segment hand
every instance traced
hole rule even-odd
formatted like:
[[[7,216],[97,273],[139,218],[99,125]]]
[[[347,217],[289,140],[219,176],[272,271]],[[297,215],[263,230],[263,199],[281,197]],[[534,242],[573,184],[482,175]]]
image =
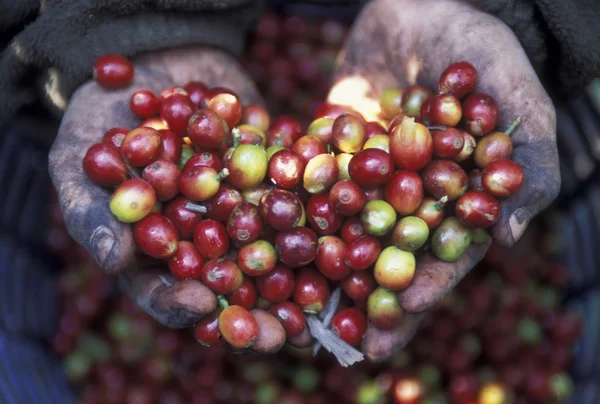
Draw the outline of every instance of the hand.
[[[69,232],[73,238],[88,250],[106,273],[119,275],[121,285],[134,301],[159,322],[173,328],[191,327],[204,315],[213,311],[217,304],[216,296],[200,282],[191,280],[178,281],[170,275],[164,264],[146,257],[137,257],[130,225],[119,222],[109,211],[109,200],[111,193],[95,185],[87,179],[82,168],[82,158],[91,145],[100,141],[105,131],[116,126],[135,128],[139,122],[129,110],[129,98],[136,89],[147,88],[158,94],[165,86],[182,85],[191,80],[199,80],[214,86],[225,86],[237,92],[244,104],[261,102],[257,90],[233,58],[223,52],[205,48],[192,47],[144,55],[135,60],[136,72],[133,84],[124,89],[107,91],[91,81],[81,86],[72,97],[63,119],[59,132],[51,150],[49,167],[51,176],[58,193],[61,206]],[[283,341],[272,341],[272,347],[283,346]]]
[[[517,194],[502,202],[500,222],[492,229],[493,238],[503,245],[512,246],[521,236],[532,218],[551,203],[558,193],[560,186],[556,133],[555,110],[516,37],[509,28],[493,16],[486,14],[459,0],[374,0],[363,11],[355,23],[338,61],[336,82],[329,96],[329,102],[353,106],[369,118],[378,108],[378,97],[386,87],[406,87],[416,81],[436,89],[439,76],[445,67],[454,62],[465,60],[471,62],[479,72],[478,89],[495,97],[500,109],[499,128],[505,128],[517,117],[523,118],[520,127],[512,136],[514,145],[513,158],[525,171],[525,184]],[[474,245],[455,263],[445,263],[429,255],[420,260],[412,284],[397,296],[406,313],[401,324],[395,330],[385,331],[369,328],[363,342],[363,351],[368,358],[374,361],[384,360],[410,341],[424,313],[444,297],[486,253],[488,244]]]

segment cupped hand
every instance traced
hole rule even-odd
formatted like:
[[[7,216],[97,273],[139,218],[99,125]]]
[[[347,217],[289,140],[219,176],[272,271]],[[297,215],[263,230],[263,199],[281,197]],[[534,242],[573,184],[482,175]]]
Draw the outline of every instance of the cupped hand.
[[[514,147],[512,159],[522,167],[525,174],[525,183],[518,193],[501,202],[501,219],[491,230],[492,237],[501,244],[512,246],[521,236],[532,218],[551,203],[558,193],[560,182],[556,135],[555,111],[552,102],[541,84],[517,38],[505,24],[493,16],[486,14],[459,0],[375,0],[366,6],[357,20],[339,57],[335,83],[329,96],[329,102],[347,105],[359,110],[368,119],[377,112],[379,95],[385,88],[396,87],[404,88],[416,82],[437,90],[437,81],[442,71],[452,63],[465,60],[473,64],[478,72],[477,90],[492,94],[499,106],[499,128],[507,128],[512,121],[521,116],[522,124],[512,136]],[[483,258],[490,242],[472,246],[457,262],[445,263],[432,256],[425,256],[418,263],[414,278],[410,286],[398,294],[399,303],[406,312],[402,322],[396,329],[386,331],[378,330],[371,326],[365,336],[362,348],[366,356],[373,361],[385,360],[409,342],[425,312],[446,296],[477,262]]]
[[[144,55],[134,60],[136,72],[133,83],[126,88],[117,90],[105,90],[93,81],[85,83],[72,96],[51,150],[49,168],[52,180],[58,192],[61,207],[69,233],[79,243],[86,248],[105,272],[119,275],[121,285],[134,301],[159,322],[174,329],[193,326],[202,316],[213,311],[217,305],[216,296],[200,282],[192,280],[179,281],[170,275],[165,264],[137,254],[130,225],[119,222],[109,211],[110,192],[93,184],[83,172],[82,159],[90,145],[101,141],[104,132],[113,127],[135,128],[140,123],[130,110],[129,102],[132,92],[146,87],[157,94],[167,86],[183,85],[192,80],[202,81],[212,86],[228,87],[237,93],[245,105],[261,102],[257,90],[245,73],[232,57],[221,51],[199,47],[189,47]],[[272,346],[281,346],[284,342],[275,341]]]

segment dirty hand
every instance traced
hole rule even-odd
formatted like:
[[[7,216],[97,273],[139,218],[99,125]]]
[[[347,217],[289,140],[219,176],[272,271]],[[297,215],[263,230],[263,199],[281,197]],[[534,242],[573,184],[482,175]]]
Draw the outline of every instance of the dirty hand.
[[[367,5],[357,20],[339,57],[334,86],[329,96],[329,102],[351,106],[368,116],[376,104],[383,89],[393,87],[405,87],[416,82],[436,89],[438,79],[444,68],[452,63],[465,60],[473,63],[479,74],[477,88],[495,97],[499,106],[499,128],[507,128],[514,119],[521,116],[522,124],[512,136],[514,146],[513,160],[523,167],[526,182],[519,192],[501,203],[501,219],[491,230],[493,238],[499,243],[510,246],[518,240],[533,217],[552,202],[560,189],[560,181],[556,137],[555,110],[517,38],[503,22],[474,8],[462,0],[375,0]],[[370,326],[361,348],[368,359],[375,361],[385,360],[408,343],[413,336],[424,313],[447,295],[475,264],[483,258],[490,244],[486,243],[473,246],[455,263],[445,263],[432,256],[423,257],[418,264],[414,279],[408,288],[399,293],[398,299],[405,312],[402,323],[395,330],[383,331]]]

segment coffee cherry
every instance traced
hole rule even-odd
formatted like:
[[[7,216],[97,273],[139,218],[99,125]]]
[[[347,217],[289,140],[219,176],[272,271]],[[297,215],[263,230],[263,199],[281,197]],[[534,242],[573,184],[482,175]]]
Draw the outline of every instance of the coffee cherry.
[[[139,221],[134,225],[133,232],[134,239],[137,246],[143,253],[153,258],[162,259],[171,257],[176,252],[179,241],[177,231],[171,222],[165,216],[155,213],[151,213]]]
[[[326,151],[324,143],[318,138],[314,136],[303,136],[298,139],[293,145],[292,150],[296,153],[301,156],[306,165],[311,159],[320,154],[324,154]]]
[[[394,291],[398,291],[404,289],[409,285],[413,278],[416,266],[415,256],[410,252],[403,251],[396,247],[391,246],[384,249],[379,256],[375,264],[374,271],[374,276],[377,283],[383,287]]]
[[[432,198],[426,197],[422,201],[418,208],[413,214],[414,216],[424,220],[430,230],[435,228],[441,223],[445,216],[444,207],[447,201],[448,197],[442,197],[439,201]]]
[[[193,279],[197,281],[200,277],[200,272],[204,264],[204,260],[194,245],[194,244],[188,241],[180,241],[175,253],[169,260],[168,264],[172,275],[179,280]]]
[[[404,170],[398,170],[392,177],[385,189],[385,201],[389,203],[399,215],[408,215],[413,213],[419,206],[423,198],[423,183],[420,176],[415,172]]]
[[[243,307],[234,305],[226,308],[220,313],[218,323],[219,330],[223,338],[232,346],[236,348],[248,348],[254,343],[258,336],[259,330],[258,324],[250,312]]]
[[[265,240],[257,240],[240,248],[237,254],[237,262],[242,272],[249,276],[257,276],[266,274],[274,269],[277,261],[277,256],[274,246]]]
[[[492,196],[482,191],[469,191],[458,199],[456,205],[456,215],[460,221],[468,227],[481,228],[487,228],[495,224],[499,220],[500,214],[500,208],[498,200]]]
[[[377,188],[373,189],[365,190],[364,193],[366,203],[376,200],[383,200],[384,198],[384,189],[382,188]]]
[[[218,191],[220,187],[221,181],[229,175],[229,171],[225,169],[218,173],[218,172],[211,168],[205,167],[190,167],[182,172],[179,178],[179,188],[181,193],[188,198],[195,201],[205,201],[213,197]]]
[[[482,174],[482,185],[487,192],[499,198],[506,198],[516,193],[522,186],[524,182],[524,174],[522,168],[517,164],[510,160],[498,160],[487,165]]]
[[[209,314],[203,318],[195,325],[194,330],[194,336],[197,341],[202,345],[208,347],[212,347],[220,345],[221,341],[221,336],[218,325],[219,321],[218,322],[220,311],[218,311]]]
[[[232,305],[237,305],[249,310],[253,309],[256,305],[256,303],[258,296],[256,288],[252,280],[245,276],[242,285],[235,291],[228,296],[228,302]]]
[[[208,259],[218,258],[223,255],[229,250],[230,242],[226,229],[221,223],[211,219],[207,219],[199,222],[195,227],[193,236],[195,245],[202,256]]]
[[[445,130],[433,132],[433,154],[439,158],[447,158],[449,159],[457,157],[461,152],[465,144],[465,132],[461,130],[453,128],[448,128]]]
[[[140,179],[129,179],[118,186],[112,195],[109,206],[112,214],[116,216],[119,221],[126,223],[134,223],[146,217],[152,210],[156,202],[156,195],[154,190],[150,184]]]
[[[275,304],[269,309],[270,313],[277,318],[284,328],[286,333],[287,338],[293,338],[299,336],[305,328],[306,326],[304,315],[301,308],[297,304],[290,301],[283,301],[283,302]]]
[[[287,189],[291,189],[298,185],[303,177],[305,167],[305,163],[301,156],[293,151],[284,149],[278,151],[269,159],[268,168],[268,177],[273,184],[280,188]]]
[[[331,322],[331,330],[343,340],[350,345],[355,347],[359,346],[366,331],[367,325],[367,318],[363,311],[361,311],[355,308],[346,308],[335,314]]]
[[[244,202],[234,208],[227,222],[227,232],[232,241],[242,244],[247,244],[252,242],[258,238],[263,228],[263,221],[260,216],[257,206],[251,203]]]
[[[344,279],[350,274],[352,269],[347,265],[344,259],[346,251],[346,245],[341,238],[334,236],[324,236],[319,239],[319,244],[314,263],[321,273],[329,279],[338,281]]]
[[[285,115],[281,115],[273,121],[271,127],[271,131],[279,131],[288,134],[292,140],[292,144],[301,136],[302,128],[300,124],[297,120],[292,117]]]
[[[296,227],[296,228],[278,233],[275,238],[275,247],[281,262],[293,268],[303,267],[313,261],[316,256],[318,247],[318,239],[316,233],[307,227]]]
[[[267,192],[276,188],[270,185],[265,183],[261,183],[255,189],[246,190],[242,192],[242,196],[245,202],[251,203],[258,206],[263,195]]]
[[[368,139],[364,144],[363,149],[378,149],[383,151],[389,154],[389,150],[390,136],[382,134],[378,134]]]
[[[149,118],[143,121],[139,126],[140,127],[145,127],[153,129],[158,131],[159,130],[169,130],[169,128],[166,122],[160,118],[158,117],[152,117],[154,118]]]
[[[317,194],[327,190],[337,181],[339,173],[339,168],[335,157],[329,154],[320,154],[311,159],[306,166],[303,177],[303,186],[310,194]]]
[[[394,164],[390,155],[384,151],[377,149],[366,149],[356,153],[349,163],[348,170],[351,179],[364,189],[371,189],[379,187],[390,181],[394,171]]]
[[[348,266],[354,270],[359,271],[365,270],[372,266],[375,263],[381,252],[381,243],[376,238],[369,236],[364,236],[347,244],[344,257],[344,261]]]
[[[184,89],[196,107],[200,107],[202,105],[205,96],[208,91],[208,87],[205,83],[197,81],[189,81],[184,87]]]
[[[382,287],[378,287],[369,295],[367,303],[367,312],[370,322],[376,327],[380,329],[391,329],[397,326],[399,323],[403,314],[403,311],[399,304],[395,293]]]
[[[243,282],[243,274],[239,267],[233,261],[223,258],[216,258],[207,262],[202,268],[200,272],[200,279],[204,285],[205,285],[217,294],[230,294],[240,288]]]
[[[442,73],[439,80],[438,85],[439,92],[442,94],[448,93],[452,94],[460,100],[472,92],[477,82],[477,73],[475,68],[468,62],[462,61],[460,62],[454,63],[447,67]]]
[[[168,126],[168,128],[180,136],[184,136],[187,130],[188,124],[196,108],[188,96],[183,94],[176,93],[161,101],[160,110],[160,117]]]
[[[121,127],[116,127],[110,129],[103,135],[102,144],[113,147],[118,151],[120,150],[123,141],[125,137],[130,131],[129,129]]]
[[[168,98],[174,95],[180,95],[184,96],[189,97],[189,95],[185,89],[180,87],[174,86],[170,86],[163,89],[159,95],[159,100],[161,104]]]
[[[325,102],[319,106],[316,110],[313,117],[315,120],[321,118],[327,117],[335,120],[336,118],[345,113],[348,114],[354,114],[358,113],[348,106],[344,106]]]
[[[265,223],[278,231],[288,230],[297,226],[303,213],[301,203],[297,196],[289,191],[278,189],[266,191],[260,199],[259,206],[259,211]]]
[[[95,144],[89,148],[83,160],[83,170],[90,180],[99,186],[110,187],[116,186],[122,183],[127,179],[128,171],[125,163],[116,148],[103,144]]]
[[[172,223],[175,227],[181,240],[191,240],[192,238],[195,226],[202,220],[202,214],[188,209],[187,210],[186,205],[191,202],[191,201],[183,197],[179,197],[169,202],[165,208],[163,213]]]
[[[259,294],[264,298],[273,303],[284,302],[292,295],[295,285],[295,277],[293,272],[289,267],[278,264],[270,273],[256,277],[256,287]]]
[[[151,91],[146,89],[142,89],[137,91],[133,93],[130,99],[130,107],[133,113],[138,117],[143,119],[151,117],[158,114],[159,108],[159,101],[155,94]]]
[[[344,292],[351,298],[355,300],[360,301],[367,299],[371,293],[375,289],[376,285],[373,275],[368,271],[359,271],[357,272],[352,272],[346,279],[342,280],[340,284]]]
[[[241,190],[246,190],[256,188],[265,178],[267,171],[267,163],[266,153],[263,147],[255,145],[245,144],[237,147],[231,156],[229,164],[230,176],[229,181],[232,185]]]
[[[180,160],[182,153],[183,142],[182,142],[181,138],[171,131],[162,129],[158,131],[162,138],[162,152],[158,159],[166,160],[170,161],[176,164],[178,164]]]
[[[392,243],[403,251],[415,251],[422,247],[426,242],[429,236],[429,228],[427,223],[421,218],[414,216],[407,216],[398,221],[392,233]]]
[[[149,183],[154,188],[156,195],[158,201],[165,201],[173,199],[177,194],[179,190],[178,187],[179,179],[181,172],[177,165],[167,160],[158,160],[145,167],[142,174],[142,179]]]
[[[350,176],[348,171],[349,163],[353,156],[352,154],[344,153],[340,153],[335,156],[336,161],[338,165],[338,181],[349,180]]]
[[[344,153],[355,153],[361,150],[366,139],[365,121],[360,116],[346,113],[337,117],[334,122],[332,128],[333,145],[339,150]]]
[[[375,200],[367,203],[361,214],[361,218],[362,224],[366,232],[367,233],[374,236],[383,236],[391,231],[396,221],[396,213],[391,205],[382,200]]]
[[[340,228],[343,222],[343,217],[335,211],[334,207],[330,202],[330,197],[326,194],[319,194],[311,197],[306,206],[306,213],[307,219],[312,229],[313,229],[320,235],[328,235],[336,233]]]
[[[434,160],[425,167],[422,174],[424,186],[427,193],[436,198],[441,198],[445,196],[451,201],[455,200],[465,193],[468,187],[468,177],[464,170],[454,162],[449,160]]]
[[[240,125],[236,127],[231,131],[237,134],[233,136],[239,136],[239,144],[251,144],[260,146],[265,147],[266,143],[266,137],[265,133],[261,130],[257,128],[250,125]]]
[[[449,217],[444,220],[434,232],[431,240],[432,252],[441,260],[447,262],[453,262],[459,259],[470,246],[472,238],[470,230],[460,223],[458,219],[454,217]]]
[[[207,216],[212,219],[223,222],[227,221],[234,209],[244,201],[242,194],[229,184],[221,184],[216,194],[206,203],[207,207]]]
[[[232,93],[220,93],[210,99],[207,104],[207,108],[219,114],[225,121],[229,127],[234,127],[239,123],[242,117],[242,107],[238,97]]]
[[[325,277],[315,270],[311,268],[303,268],[297,271],[295,288],[293,294],[294,301],[307,313],[315,314],[321,311],[326,305],[330,295],[329,286]]]
[[[497,124],[498,118],[498,108],[496,102],[493,97],[484,93],[476,92],[468,96],[463,102],[463,114],[465,121],[465,126],[468,132],[475,136],[483,136],[493,131]]]
[[[162,139],[159,132],[153,129],[144,127],[140,127],[133,130],[127,134],[121,145],[121,153],[125,160],[135,167],[143,167],[158,159],[162,151]]]
[[[360,218],[355,216],[353,217],[349,217],[345,220],[340,232],[341,238],[348,244],[360,238],[366,234]]]
[[[507,160],[511,159],[513,146],[510,136],[519,125],[520,123],[520,119],[516,119],[505,132],[494,132],[484,137],[478,142],[474,152],[474,160],[478,167],[484,168],[492,162],[500,160]]]
[[[211,168],[218,172],[222,171],[222,164],[220,158],[213,152],[207,151],[203,151],[205,152],[196,153],[191,156],[186,162],[182,171],[195,167],[206,167]]]
[[[433,150],[433,144],[432,137],[428,129],[423,125],[415,122],[414,118],[405,117],[393,130],[390,130],[390,154],[395,164],[400,168],[414,171],[418,171],[428,163],[431,158]]]
[[[363,191],[360,188],[353,180],[343,180],[337,182],[331,189],[329,193],[329,202],[335,209],[335,211],[344,216],[352,216],[359,213],[363,208],[365,204],[365,199]]]
[[[425,100],[431,96],[432,92],[429,88],[419,85],[413,85],[406,89],[403,94],[401,104],[403,112],[415,116],[419,116],[421,107]]]
[[[268,113],[264,108],[259,105],[248,105],[243,112],[242,123],[258,128],[265,133],[270,127],[270,117]]]
[[[187,124],[187,134],[193,144],[204,150],[218,150],[223,147],[226,143],[229,132],[229,128],[224,119],[215,112],[209,109],[204,108],[195,112],[190,118]]]
[[[429,110],[430,123],[434,125],[443,125],[451,127],[457,126],[462,117],[462,107],[460,102],[453,94],[439,94],[431,98]]]
[[[398,88],[388,88],[383,91],[379,99],[379,102],[384,119],[393,119],[398,113],[402,112],[402,107],[401,105],[403,93],[402,89]]]
[[[115,89],[128,86],[132,81],[134,74],[134,67],[131,61],[122,56],[114,54],[108,54],[97,58],[94,63],[93,76],[97,83],[101,86],[108,89]]]
[[[316,137],[320,139],[322,143],[327,144],[331,144],[333,137],[332,131],[334,120],[333,118],[324,117],[316,119],[308,126],[306,134],[308,136],[312,136]]]

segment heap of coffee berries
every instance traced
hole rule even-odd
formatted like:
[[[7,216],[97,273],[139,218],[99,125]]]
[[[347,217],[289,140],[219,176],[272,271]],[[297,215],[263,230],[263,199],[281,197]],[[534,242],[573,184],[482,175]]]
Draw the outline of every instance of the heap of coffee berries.
[[[301,335],[307,327],[303,313],[318,314],[328,303],[333,288],[338,285],[357,304],[335,314],[330,327],[349,346],[359,346],[369,321],[381,330],[396,327],[403,313],[394,293],[410,286],[419,254],[429,251],[445,262],[457,261],[471,244],[488,241],[485,229],[497,223],[500,213],[499,200],[515,193],[523,184],[523,170],[510,160],[512,149],[510,133],[518,124],[518,120],[505,132],[494,132],[498,118],[497,104],[490,95],[474,91],[478,75],[472,64],[461,62],[449,66],[440,76],[438,93],[419,85],[385,91],[381,97],[382,122],[366,122],[360,114],[345,107],[323,104],[305,133],[295,119],[284,115],[271,122],[268,113],[258,105],[243,106],[234,91],[197,82],[165,89],[158,96],[148,90],[139,90],[131,95],[131,111],[144,121],[135,129],[112,128],[88,151],[83,161],[84,171],[95,184],[114,189],[109,209],[121,222],[133,224],[133,235],[138,248],[149,257],[165,260],[175,278],[199,280],[219,296],[220,309],[197,324],[196,337],[207,345],[217,344],[221,337],[236,348],[249,348],[259,336],[259,325],[250,310],[256,307],[267,309],[280,322],[289,340]],[[463,167],[478,166],[467,173]]]

